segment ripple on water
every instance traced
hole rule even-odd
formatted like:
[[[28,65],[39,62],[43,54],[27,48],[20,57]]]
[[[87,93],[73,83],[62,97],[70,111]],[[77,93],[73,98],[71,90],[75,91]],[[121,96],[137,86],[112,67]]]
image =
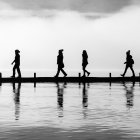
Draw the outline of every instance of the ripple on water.
[[[17,83],[14,90],[12,85],[4,84],[0,92],[0,108],[1,112],[0,117],[0,139],[9,139],[11,136],[14,140],[17,134],[20,138],[27,138],[26,136],[27,134],[29,139],[31,136],[35,135],[34,139],[39,138],[36,135],[38,131],[42,134],[42,138],[44,138],[48,135],[52,138],[54,139],[58,136],[64,136],[69,138],[78,137],[84,139],[85,137],[90,138],[94,136],[98,139],[105,139],[109,138],[120,139],[134,139],[140,138],[140,124],[139,120],[140,116],[140,93],[139,95],[140,88],[138,84],[134,86],[130,83],[122,84],[113,83],[110,89],[108,83],[81,84],[80,88],[78,84],[65,84],[61,83],[55,84],[42,84],[40,83],[35,91],[32,84],[21,84],[20,90]],[[20,136],[21,130],[23,132]],[[128,94],[131,95],[133,96],[128,96]],[[52,135],[50,136],[50,131]]]

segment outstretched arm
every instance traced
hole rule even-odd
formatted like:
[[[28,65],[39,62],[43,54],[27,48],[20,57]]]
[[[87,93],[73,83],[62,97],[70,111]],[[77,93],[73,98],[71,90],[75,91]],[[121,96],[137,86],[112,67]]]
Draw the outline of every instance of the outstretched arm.
[[[124,62],[124,64],[127,64],[127,62]]]
[[[12,65],[15,61],[15,60],[11,63]]]

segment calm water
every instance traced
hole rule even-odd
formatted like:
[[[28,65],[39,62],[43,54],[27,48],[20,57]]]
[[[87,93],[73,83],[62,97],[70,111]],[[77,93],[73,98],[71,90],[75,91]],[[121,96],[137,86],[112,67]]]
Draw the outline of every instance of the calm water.
[[[0,88],[0,139],[5,140],[16,140],[20,139],[47,140],[45,139],[54,140],[105,140],[109,139],[116,140],[135,140],[140,139],[140,87],[139,83],[113,83],[110,87],[108,83],[103,83],[81,84],[81,85],[74,83],[39,83],[35,89],[33,84],[26,84],[22,83],[21,85],[16,83],[17,84],[3,84]]]

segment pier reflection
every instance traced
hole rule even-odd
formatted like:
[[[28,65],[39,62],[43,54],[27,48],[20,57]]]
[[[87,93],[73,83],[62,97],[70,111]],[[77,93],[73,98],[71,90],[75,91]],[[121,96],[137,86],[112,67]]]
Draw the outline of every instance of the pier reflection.
[[[64,99],[63,98],[64,92],[64,88],[66,88],[66,83],[60,84],[61,83],[56,83],[57,85],[57,98],[58,112],[59,112],[58,117],[63,117],[63,105]]]
[[[125,82],[123,85],[126,92],[125,96],[126,94],[126,105],[128,109],[129,107],[129,109],[133,107],[134,103],[134,90],[135,82],[133,82],[131,86],[128,86]]]
[[[18,84],[14,83],[13,84],[13,90],[14,96],[15,110],[15,120],[19,120],[20,114],[20,93],[21,87],[21,83],[16,83]]]

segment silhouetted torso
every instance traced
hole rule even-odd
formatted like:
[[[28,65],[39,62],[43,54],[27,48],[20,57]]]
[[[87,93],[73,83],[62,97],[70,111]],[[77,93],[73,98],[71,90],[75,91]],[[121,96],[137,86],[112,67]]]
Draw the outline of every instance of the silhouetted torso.
[[[127,54],[126,60],[126,64],[130,67],[132,67],[134,63],[131,55],[129,54]]]
[[[85,53],[83,53],[82,56],[83,60],[82,61],[82,66],[85,66],[86,67],[88,63],[88,55]]]
[[[20,55],[18,54],[16,54],[15,59],[15,65],[21,66],[20,65]]]
[[[62,53],[59,53],[58,57],[57,55],[57,63],[59,68],[64,68],[63,58],[63,54]]]

